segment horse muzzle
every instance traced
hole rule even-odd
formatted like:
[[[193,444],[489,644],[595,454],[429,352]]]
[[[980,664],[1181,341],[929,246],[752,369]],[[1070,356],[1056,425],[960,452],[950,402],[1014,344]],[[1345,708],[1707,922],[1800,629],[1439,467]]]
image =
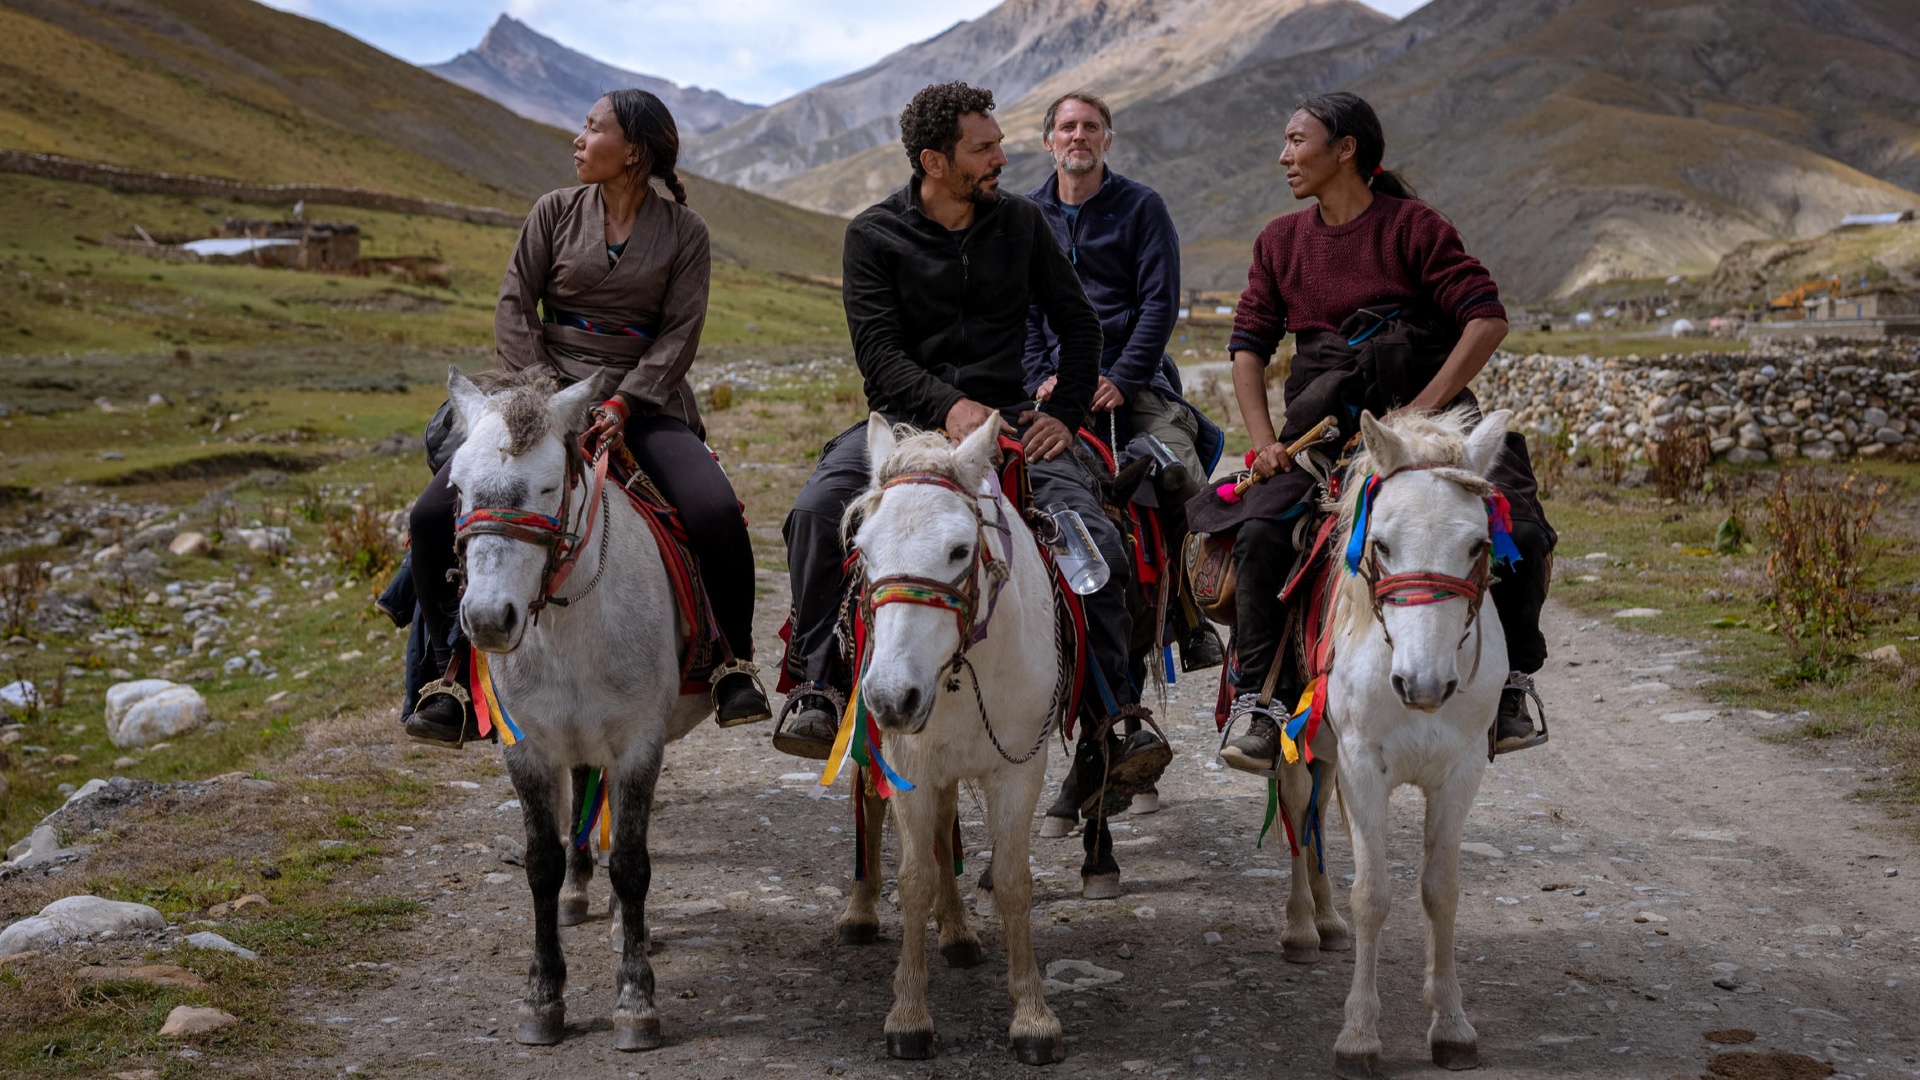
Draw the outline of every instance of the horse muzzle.
[[[1407,708],[1423,712],[1434,712],[1444,705],[1457,691],[1459,683],[1457,675],[1446,677],[1429,673],[1407,673],[1394,672],[1391,676],[1390,682],[1396,694]]]
[[[900,683],[877,685],[868,682],[861,690],[865,706],[883,732],[895,734],[917,734],[925,728],[933,710],[936,694],[924,688],[904,681]]]
[[[461,623],[471,643],[484,651],[495,653],[511,652],[520,643],[529,620],[521,605],[511,601],[492,603],[477,602],[471,600],[461,605]]]

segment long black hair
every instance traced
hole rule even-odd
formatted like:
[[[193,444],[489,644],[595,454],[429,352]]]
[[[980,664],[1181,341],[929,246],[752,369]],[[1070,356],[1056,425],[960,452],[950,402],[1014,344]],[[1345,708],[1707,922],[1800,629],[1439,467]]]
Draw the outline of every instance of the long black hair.
[[[680,145],[677,124],[665,104],[654,94],[642,89],[629,88],[610,91],[605,95],[628,141],[644,149],[645,156],[635,169],[645,168],[647,175],[660,178],[679,204],[687,204],[687,192],[676,171]]]
[[[1296,111],[1304,111],[1321,123],[1329,132],[1329,144],[1351,135],[1357,143],[1353,163],[1360,176],[1375,193],[1417,201],[1421,198],[1407,180],[1396,171],[1382,169],[1385,147],[1383,128],[1375,110],[1363,99],[1352,93],[1342,91],[1306,97],[1296,105]]]

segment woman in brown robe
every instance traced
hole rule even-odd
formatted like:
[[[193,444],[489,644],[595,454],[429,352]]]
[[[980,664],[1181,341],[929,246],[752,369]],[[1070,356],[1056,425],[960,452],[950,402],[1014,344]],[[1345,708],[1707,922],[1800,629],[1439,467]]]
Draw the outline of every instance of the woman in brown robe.
[[[495,320],[496,358],[505,371],[547,368],[562,385],[590,379],[603,402],[592,415],[595,433],[623,430],[626,446],[679,513],[701,559],[701,572],[721,631],[735,658],[750,659],[754,564],[744,517],[731,485],[703,440],[704,431],[686,375],[695,357],[706,312],[710,274],[710,237],[676,173],[679,139],[674,119],[658,97],[641,89],[613,90],[592,107],[574,144],[574,162],[581,186],[553,191],[536,202],[521,232],[501,287]],[[456,564],[453,524],[458,499],[443,468],[417,501],[411,515],[412,556],[422,615],[437,667],[443,670],[456,659],[457,589],[445,579]],[[456,697],[438,694],[423,701],[407,721],[407,733],[418,741],[457,746],[473,719]],[[727,726],[770,718],[768,699],[748,670],[722,676],[714,688],[718,723]],[[651,188],[658,177],[673,195],[671,202]]]

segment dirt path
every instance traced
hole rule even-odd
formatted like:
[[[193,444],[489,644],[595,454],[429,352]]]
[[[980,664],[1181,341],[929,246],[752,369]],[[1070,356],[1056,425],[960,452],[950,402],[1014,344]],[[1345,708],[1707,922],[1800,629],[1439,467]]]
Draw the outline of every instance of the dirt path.
[[[1459,925],[1468,1013],[1479,1029],[1486,1076],[1698,1076],[1714,1051],[1777,1049],[1812,1055],[1855,1077],[1920,1076],[1920,856],[1877,809],[1849,798],[1871,765],[1843,753],[1771,745],[1756,737],[1788,722],[1716,709],[1687,694],[1689,653],[1550,609],[1551,660],[1542,687],[1557,716],[1550,746],[1500,760],[1489,772],[1469,827]],[[990,961],[971,971],[932,971],[939,1057],[923,1064],[887,1060],[881,1035],[901,924],[887,905],[878,947],[837,948],[833,928],[854,856],[846,798],[807,799],[813,769],[771,751],[764,727],[724,732],[707,725],[671,752],[655,830],[654,963],[669,1045],[640,1056],[611,1051],[613,953],[607,941],[604,877],[594,883],[596,919],[563,933],[571,970],[568,1042],[556,1048],[523,1049],[509,1040],[531,943],[525,880],[489,847],[521,828],[503,775],[388,856],[382,890],[418,894],[433,916],[407,936],[385,986],[344,999],[314,998],[310,1020],[350,1036],[343,1054],[316,1065],[388,1076],[1031,1077],[1003,1048],[1008,1012],[997,922],[980,918]],[[1036,841],[1035,921],[1041,962],[1080,958],[1124,974],[1108,988],[1053,995],[1071,1044],[1058,1076],[1256,1077],[1326,1074],[1350,970],[1350,953],[1309,968],[1284,964],[1277,950],[1285,848],[1254,849],[1265,798],[1259,782],[1213,763],[1210,677],[1188,677],[1171,697],[1168,728],[1181,752],[1163,783],[1164,811],[1124,821],[1116,835],[1128,893],[1117,903],[1078,899],[1078,840]],[[1386,1049],[1392,1075],[1425,1075],[1421,920],[1417,901],[1418,795],[1402,789],[1394,823],[1396,895],[1382,973]],[[1758,1033],[1749,1047],[1713,1047],[1701,1033],[1734,1027]],[[1348,851],[1335,825],[1329,870],[1350,874]],[[970,838],[980,837],[979,812],[962,799]]]

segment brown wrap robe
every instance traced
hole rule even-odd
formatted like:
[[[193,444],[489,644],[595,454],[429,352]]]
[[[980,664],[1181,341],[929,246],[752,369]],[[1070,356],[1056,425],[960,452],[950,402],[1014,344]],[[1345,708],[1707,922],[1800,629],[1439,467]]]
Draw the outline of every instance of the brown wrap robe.
[[[593,379],[598,400],[619,392],[629,397],[635,416],[660,414],[679,420],[704,438],[704,428],[686,376],[694,359],[705,318],[710,280],[710,244],[707,226],[697,213],[654,190],[642,203],[620,259],[609,267],[605,230],[605,208],[598,184],[551,191],[536,203],[523,226],[501,286],[495,320],[496,355],[501,368],[512,371],[545,364],[563,384]],[[592,332],[556,322],[554,311],[581,317],[603,329],[639,327],[652,338]]]

